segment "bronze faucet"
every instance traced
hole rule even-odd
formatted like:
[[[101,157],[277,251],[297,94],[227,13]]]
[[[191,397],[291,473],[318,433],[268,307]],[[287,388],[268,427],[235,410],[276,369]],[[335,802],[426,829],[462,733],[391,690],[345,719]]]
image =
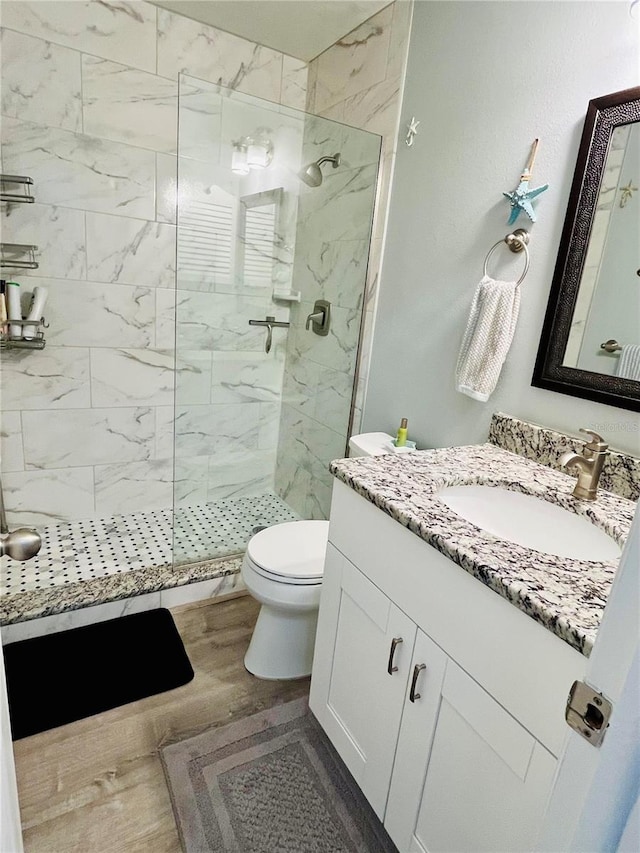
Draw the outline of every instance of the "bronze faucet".
[[[598,484],[606,456],[608,455],[608,444],[604,442],[601,436],[591,430],[580,428],[580,432],[591,436],[590,441],[586,442],[583,448],[582,455],[569,451],[561,455],[559,462],[562,467],[578,470],[578,480],[572,494],[578,499],[592,501],[596,500]]]

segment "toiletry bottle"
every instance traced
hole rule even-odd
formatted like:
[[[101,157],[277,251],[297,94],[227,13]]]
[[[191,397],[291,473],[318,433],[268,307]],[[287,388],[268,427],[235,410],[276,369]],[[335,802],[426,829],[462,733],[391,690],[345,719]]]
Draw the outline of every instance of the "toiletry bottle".
[[[407,418],[402,418],[400,426],[398,429],[395,444],[396,447],[402,447],[406,446],[407,436]]]
[[[31,305],[26,319],[30,321],[39,322],[42,320],[44,307],[47,299],[48,293],[47,289],[43,287],[35,286],[33,290]],[[34,325],[23,325],[23,338],[30,340],[38,337],[38,326]]]
[[[7,281],[5,286],[6,288],[6,297],[8,318],[11,323],[9,330],[9,337],[19,339],[22,335],[22,327],[21,323],[13,323],[14,320],[22,321],[20,283]]]
[[[6,280],[0,280],[0,322],[1,324],[6,324],[8,317],[7,311],[6,296]],[[8,329],[3,325],[2,326],[2,332],[8,334]]]

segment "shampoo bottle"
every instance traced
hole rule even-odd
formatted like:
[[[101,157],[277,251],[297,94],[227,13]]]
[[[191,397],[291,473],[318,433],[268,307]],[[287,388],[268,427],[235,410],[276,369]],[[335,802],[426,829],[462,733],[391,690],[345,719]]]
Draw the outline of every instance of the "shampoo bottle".
[[[9,321],[22,321],[20,289],[20,284],[16,282],[12,282],[6,281],[6,296],[8,317]],[[11,322],[9,329],[9,336],[12,338],[21,338],[22,332],[22,327],[21,323],[17,323]]]
[[[6,299],[6,280],[0,280],[0,322],[2,324],[2,332],[6,334],[8,330],[5,325],[8,319]]]
[[[396,447],[402,447],[406,446],[407,436],[407,425],[408,423],[407,418],[402,418],[400,426],[397,433],[395,444]]]
[[[43,312],[48,293],[47,288],[36,286],[33,290],[32,300],[29,312],[26,319],[30,321],[41,321],[43,317]],[[33,339],[38,337],[38,327],[34,325],[25,325],[23,328],[23,337],[26,339]]]

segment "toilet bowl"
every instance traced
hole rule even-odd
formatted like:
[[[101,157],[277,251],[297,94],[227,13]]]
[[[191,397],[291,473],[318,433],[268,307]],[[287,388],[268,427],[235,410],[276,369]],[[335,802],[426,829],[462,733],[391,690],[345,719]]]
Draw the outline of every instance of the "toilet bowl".
[[[265,679],[290,679],[308,676],[311,672],[329,522],[323,520],[286,522],[269,527],[252,537],[245,553],[241,573],[248,591],[262,605],[244,661],[246,669],[257,677]]]
[[[302,520],[273,525],[255,534],[249,541],[242,566],[241,573],[248,592],[262,605],[244,661],[247,670],[261,679],[281,680],[305,677],[311,673],[329,523],[321,520]],[[384,433],[369,433],[351,437],[349,444],[351,456],[369,456],[390,452],[391,436]]]

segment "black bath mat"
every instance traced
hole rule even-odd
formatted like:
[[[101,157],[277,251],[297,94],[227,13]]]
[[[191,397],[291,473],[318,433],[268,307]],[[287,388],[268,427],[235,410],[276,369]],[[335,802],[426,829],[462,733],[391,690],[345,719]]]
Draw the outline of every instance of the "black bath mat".
[[[194,673],[171,614],[166,608],[160,608],[9,644],[3,647],[12,735],[15,740],[109,710],[186,684],[193,678]]]

